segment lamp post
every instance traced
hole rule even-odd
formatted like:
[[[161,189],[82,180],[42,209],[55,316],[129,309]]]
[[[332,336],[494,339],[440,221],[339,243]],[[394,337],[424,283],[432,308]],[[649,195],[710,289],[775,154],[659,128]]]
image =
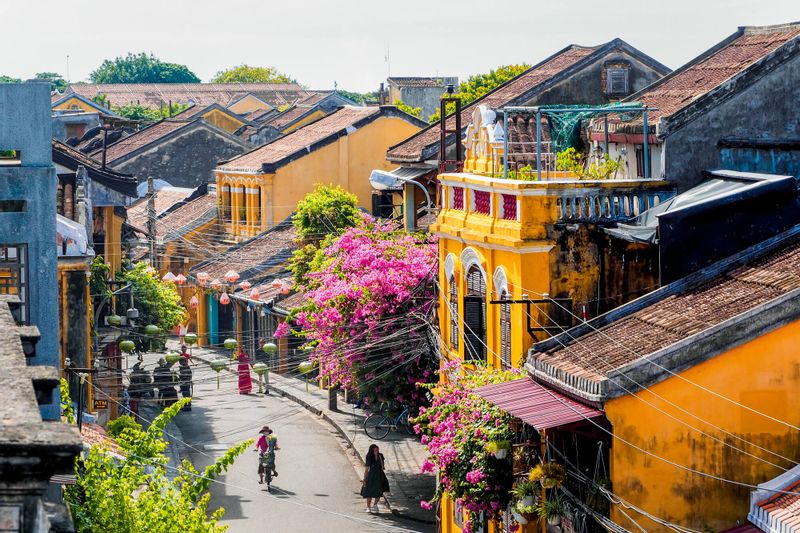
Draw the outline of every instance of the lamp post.
[[[382,191],[394,189],[401,185],[414,185],[422,189],[427,203],[427,212],[430,213],[433,209],[433,205],[427,188],[415,180],[403,177],[384,171],[375,169],[371,172],[369,180],[373,188],[377,190]],[[411,232],[415,231],[415,214],[416,208],[413,196],[406,191],[404,198],[405,226],[407,231]]]

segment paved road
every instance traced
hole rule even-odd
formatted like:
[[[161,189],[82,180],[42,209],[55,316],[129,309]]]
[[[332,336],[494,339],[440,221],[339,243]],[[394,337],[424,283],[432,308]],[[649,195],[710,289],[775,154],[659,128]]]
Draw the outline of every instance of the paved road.
[[[262,531],[273,532],[336,532],[431,531],[433,526],[420,524],[395,517],[383,509],[377,517],[363,512],[364,502],[359,495],[360,477],[338,441],[340,437],[328,426],[291,401],[273,396],[239,395],[236,386],[236,376],[224,372],[220,373],[221,387],[217,389],[216,375],[205,363],[194,367],[195,386],[192,412],[179,414],[176,421],[188,446],[181,451],[200,471],[231,445],[256,436],[256,432],[262,425],[270,425],[278,437],[281,448],[277,455],[277,467],[280,475],[274,481],[272,494],[267,493],[265,485],[259,485],[257,475],[257,453],[249,451],[238,459],[232,469],[220,480],[226,484],[212,484],[211,509],[221,506],[226,510],[224,519],[231,533]]]

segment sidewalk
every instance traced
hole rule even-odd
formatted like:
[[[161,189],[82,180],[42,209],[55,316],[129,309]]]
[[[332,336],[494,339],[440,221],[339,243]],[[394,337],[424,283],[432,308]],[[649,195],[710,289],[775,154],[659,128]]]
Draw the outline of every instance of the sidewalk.
[[[377,443],[386,459],[386,471],[391,487],[390,503],[403,516],[413,520],[431,524],[436,521],[433,511],[421,509],[419,501],[430,499],[435,492],[435,476],[421,473],[421,466],[427,455],[423,446],[418,439],[399,431],[390,433],[384,440],[375,441],[368,437],[363,429],[364,411],[344,402],[341,394],[338,398],[338,409],[334,411],[328,409],[328,391],[319,389],[314,383],[309,383],[307,393],[305,381],[269,372],[269,391],[298,403],[330,424],[347,441],[349,450],[363,463],[363,457],[372,443]],[[230,357],[229,352],[225,350],[217,350],[193,347],[192,352],[193,359],[207,363],[215,357]],[[235,368],[228,371],[235,374]],[[254,381],[258,378],[253,374]]]

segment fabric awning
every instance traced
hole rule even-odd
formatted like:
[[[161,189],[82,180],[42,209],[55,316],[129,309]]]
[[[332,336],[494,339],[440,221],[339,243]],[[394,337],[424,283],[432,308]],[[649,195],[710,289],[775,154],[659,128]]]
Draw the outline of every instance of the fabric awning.
[[[473,391],[486,400],[538,430],[558,427],[583,420],[602,416],[603,412],[576,401],[554,390],[539,384],[528,378],[522,378],[517,380],[481,387]]]

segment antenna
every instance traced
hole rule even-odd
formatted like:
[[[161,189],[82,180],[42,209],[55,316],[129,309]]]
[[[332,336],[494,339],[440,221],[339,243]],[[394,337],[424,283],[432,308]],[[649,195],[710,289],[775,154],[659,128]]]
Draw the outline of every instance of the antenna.
[[[385,45],[386,49],[385,50],[385,61],[387,64],[387,76],[390,77],[391,75],[391,71],[390,52],[390,48],[388,42]]]
[[[70,57],[68,53],[66,56],[66,80],[68,84],[70,83],[69,64],[69,59]]]

